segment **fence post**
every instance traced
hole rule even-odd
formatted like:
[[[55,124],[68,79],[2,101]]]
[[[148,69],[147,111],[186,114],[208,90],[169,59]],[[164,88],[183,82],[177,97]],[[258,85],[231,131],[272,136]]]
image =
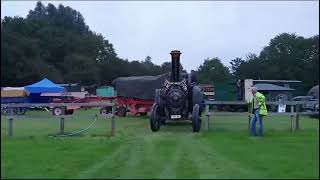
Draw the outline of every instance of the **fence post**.
[[[8,136],[11,136],[9,137],[13,136],[13,108],[10,108],[10,112],[9,123]]]
[[[114,104],[112,105],[112,109],[111,124],[111,136],[114,136],[115,134],[115,127],[116,129],[115,124],[115,119],[116,109],[116,105]]]
[[[292,105],[290,106],[291,110],[291,132],[295,131],[294,130],[294,126],[293,128],[294,124],[293,122],[294,118],[294,105]]]
[[[297,104],[296,107],[296,115],[295,122],[296,120],[295,125],[295,130],[299,130],[300,126],[299,124],[300,118],[300,113],[299,115],[300,109],[300,105]]]
[[[64,125],[65,119],[62,115],[60,121],[60,134],[64,134]]]
[[[206,124],[205,122],[206,128],[206,130],[209,130],[209,121],[210,117],[209,112],[209,105],[207,104],[205,108]]]

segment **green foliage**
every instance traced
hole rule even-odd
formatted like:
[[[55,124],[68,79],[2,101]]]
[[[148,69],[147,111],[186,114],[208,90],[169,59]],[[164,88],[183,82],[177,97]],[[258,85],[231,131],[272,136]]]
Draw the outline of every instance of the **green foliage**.
[[[169,62],[164,62],[161,66],[161,70],[164,72],[171,72],[172,70],[172,65],[171,61]],[[185,71],[181,63],[180,64],[180,71],[182,72],[186,72],[186,69]]]
[[[218,101],[233,101],[237,99],[237,96],[236,81],[235,79],[224,79],[226,80],[217,81],[213,82],[213,83],[215,87],[214,92],[215,90],[215,99]]]
[[[239,59],[238,57],[230,61],[231,67],[230,67],[232,74],[232,75],[236,75],[236,73],[240,65],[245,62],[245,61],[240,58]]]
[[[238,79],[262,79],[265,77],[261,77],[261,70],[262,72],[265,68],[264,63],[263,64],[260,60],[259,62],[259,57],[255,54],[249,54],[248,56],[247,54],[246,60],[239,65],[235,74]]]
[[[271,40],[268,46],[265,47],[261,52],[259,56],[253,55],[248,56],[246,60],[238,65],[235,75],[240,78],[262,79],[295,80],[299,80],[303,81],[302,88],[305,92],[313,86],[319,84],[319,35],[314,36],[310,38],[305,38],[294,34],[282,33]]]
[[[209,58],[205,60],[203,64],[201,64],[197,71],[200,84],[201,83],[210,83],[218,81],[222,81],[231,78],[230,74],[229,69],[222,64],[220,59],[216,57],[216,58],[209,59]]]

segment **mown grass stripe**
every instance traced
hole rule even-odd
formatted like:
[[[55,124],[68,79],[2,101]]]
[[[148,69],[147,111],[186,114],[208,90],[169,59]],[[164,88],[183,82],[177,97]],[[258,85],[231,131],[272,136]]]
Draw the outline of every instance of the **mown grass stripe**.
[[[114,151],[110,154],[107,154],[99,160],[93,164],[92,164],[85,170],[80,172],[80,175],[79,173],[78,178],[90,178],[98,171],[111,161],[114,157],[119,156],[120,156],[125,153],[128,149],[128,148],[129,147],[121,145],[123,146],[120,146]]]
[[[175,168],[177,163],[178,163],[179,157],[181,152],[181,148],[178,144],[171,152],[168,152],[171,154],[167,156],[170,158],[164,158],[167,159],[163,162],[162,167],[159,171],[158,175],[156,177],[160,179],[173,179],[177,178],[177,173]]]

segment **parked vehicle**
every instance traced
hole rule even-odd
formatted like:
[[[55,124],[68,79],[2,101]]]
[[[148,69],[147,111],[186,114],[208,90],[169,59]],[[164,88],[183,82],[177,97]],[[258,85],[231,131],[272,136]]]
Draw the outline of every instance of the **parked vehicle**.
[[[25,91],[23,87],[10,88],[10,87],[8,88],[2,88],[1,91],[1,104],[8,104],[25,103],[29,103],[30,101],[30,97],[28,97],[28,95],[27,91]],[[10,114],[12,109],[12,113],[15,115],[21,115],[25,114],[28,109],[28,108],[21,107],[17,108],[7,108],[1,107],[1,114]]]
[[[308,101],[311,103],[302,104],[300,107],[302,108],[298,111],[314,112],[318,112],[319,113],[319,104],[317,103],[315,104],[310,102],[314,101],[318,101],[318,99],[317,99],[312,96],[297,96],[292,99],[292,101]],[[319,114],[317,114],[315,115],[310,115],[310,117],[319,117]]]
[[[212,84],[200,84],[197,86],[199,86],[204,95],[206,100],[215,100],[215,89],[214,91],[215,86]]]

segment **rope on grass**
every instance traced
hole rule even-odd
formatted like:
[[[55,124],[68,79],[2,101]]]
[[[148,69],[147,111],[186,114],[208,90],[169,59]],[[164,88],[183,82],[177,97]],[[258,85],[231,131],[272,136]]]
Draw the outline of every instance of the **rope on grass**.
[[[97,115],[95,115],[94,121],[86,128],[79,131],[77,131],[72,133],[66,134],[54,135],[48,136],[51,137],[62,137],[73,136],[81,133],[86,131],[91,128],[94,123],[95,123],[97,119]]]

